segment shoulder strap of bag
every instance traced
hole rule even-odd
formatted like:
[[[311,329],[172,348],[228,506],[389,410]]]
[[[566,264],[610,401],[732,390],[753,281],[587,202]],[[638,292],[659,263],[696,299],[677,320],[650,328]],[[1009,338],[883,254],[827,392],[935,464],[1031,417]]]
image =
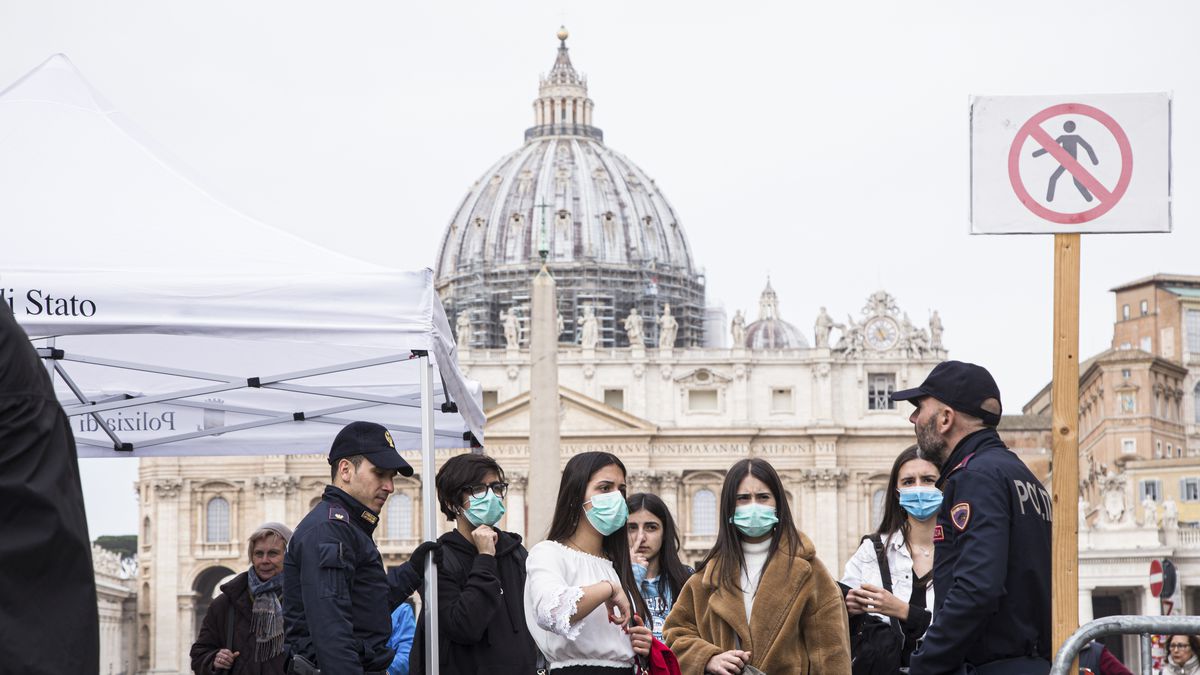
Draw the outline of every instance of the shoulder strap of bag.
[[[884,545],[880,536],[877,532],[869,535],[875,550],[877,563],[881,576],[881,580],[883,587],[887,592],[892,593],[891,573]],[[904,634],[899,621],[892,617],[889,617],[889,622],[896,631]]]
[[[231,651],[235,651],[234,646],[234,634],[235,612],[234,603],[231,598],[228,604],[226,632],[226,648]]]
[[[890,567],[888,563],[885,548],[879,533],[874,533],[868,536],[873,544],[876,556],[878,567],[880,571],[883,588],[889,592],[893,592],[892,587]]]

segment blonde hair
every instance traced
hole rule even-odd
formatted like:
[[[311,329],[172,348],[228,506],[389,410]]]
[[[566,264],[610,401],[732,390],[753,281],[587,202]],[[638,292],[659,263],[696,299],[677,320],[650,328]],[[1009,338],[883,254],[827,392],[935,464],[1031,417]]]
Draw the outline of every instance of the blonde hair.
[[[285,549],[292,533],[290,529],[283,525],[278,523],[264,523],[255,530],[248,539],[247,554],[247,559],[253,562],[253,552],[255,545],[269,537],[274,536],[281,539]]]

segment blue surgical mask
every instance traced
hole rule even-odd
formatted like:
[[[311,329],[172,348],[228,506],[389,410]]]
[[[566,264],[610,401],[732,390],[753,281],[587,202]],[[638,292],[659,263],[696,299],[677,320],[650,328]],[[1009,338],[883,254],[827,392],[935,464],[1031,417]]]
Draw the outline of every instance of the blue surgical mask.
[[[474,526],[486,525],[492,526],[500,520],[506,510],[502,500],[493,490],[487,489],[483,497],[478,498],[474,496],[470,496],[468,507],[463,513],[467,520]]]
[[[628,507],[624,495],[617,491],[594,495],[589,501],[592,505],[591,509],[585,511],[585,515],[593,527],[603,536],[607,536],[620,529],[625,527],[628,515]]]
[[[943,496],[941,491],[931,486],[917,486],[913,487],[899,488],[899,503],[908,513],[918,520],[924,521],[936,514],[942,504]]]
[[[764,535],[772,530],[778,522],[778,518],[775,507],[753,503],[737,507],[730,521],[745,535],[752,538]]]

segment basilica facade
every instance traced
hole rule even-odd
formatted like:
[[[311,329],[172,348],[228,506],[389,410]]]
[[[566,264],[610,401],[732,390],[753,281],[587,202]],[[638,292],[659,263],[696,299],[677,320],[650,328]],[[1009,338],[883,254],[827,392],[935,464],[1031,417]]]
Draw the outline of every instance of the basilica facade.
[[[559,419],[562,461],[579,452],[602,449],[618,455],[627,466],[630,492],[655,492],[666,500],[678,522],[685,559],[698,561],[716,540],[719,489],[726,470],[738,459],[755,456],[771,462],[783,477],[796,521],[816,545],[818,555],[834,575],[880,517],[888,471],[896,455],[914,441],[908,405],[891,403],[888,393],[919,384],[936,363],[946,358],[941,318],[919,298],[896,298],[882,289],[863,299],[862,306],[824,308],[801,328],[784,318],[788,292],[778,292],[766,278],[757,308],[738,310],[731,320],[714,321],[707,284],[693,258],[681,218],[647,172],[605,144],[584,79],[572,66],[562,31],[553,70],[540,81],[532,122],[519,149],[493,164],[454,211],[438,250],[436,284],[458,336],[460,366],[481,385],[488,419],[485,452],[497,458],[511,483],[502,527],[536,541],[545,533],[528,532],[526,504],[530,446],[529,282],[544,263],[557,282]],[[296,524],[317,500],[328,479],[328,465],[322,456],[291,456],[143,459],[137,487],[140,505],[136,671],[187,672],[189,646],[221,581],[247,567],[244,539],[264,520]],[[419,457],[413,456],[414,478],[398,478],[375,534],[387,566],[398,565],[427,534],[420,527],[423,491]],[[439,462],[454,453],[440,450]]]

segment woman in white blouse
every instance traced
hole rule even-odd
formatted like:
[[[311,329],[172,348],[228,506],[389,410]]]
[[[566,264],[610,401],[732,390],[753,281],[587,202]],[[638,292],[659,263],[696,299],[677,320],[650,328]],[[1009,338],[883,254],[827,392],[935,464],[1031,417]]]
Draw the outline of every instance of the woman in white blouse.
[[[649,616],[634,579],[625,524],[627,518],[625,465],[614,455],[602,452],[585,452],[571,458],[562,474],[554,516],[547,539],[530,549],[524,594],[526,622],[551,671],[556,675],[627,675],[634,671],[635,657],[648,655],[652,637],[642,618]]]
[[[901,666],[907,666],[909,657],[930,624],[934,602],[934,590],[932,581],[935,517],[941,504],[941,492],[935,486],[941,472],[936,465],[919,457],[917,446],[913,445],[901,452],[893,464],[884,500],[884,513],[876,534],[882,541],[891,575],[892,593],[884,589],[874,544],[867,538],[846,565],[841,583],[850,588],[845,599],[850,617],[869,612],[885,620],[890,617],[899,621],[905,637]]]

